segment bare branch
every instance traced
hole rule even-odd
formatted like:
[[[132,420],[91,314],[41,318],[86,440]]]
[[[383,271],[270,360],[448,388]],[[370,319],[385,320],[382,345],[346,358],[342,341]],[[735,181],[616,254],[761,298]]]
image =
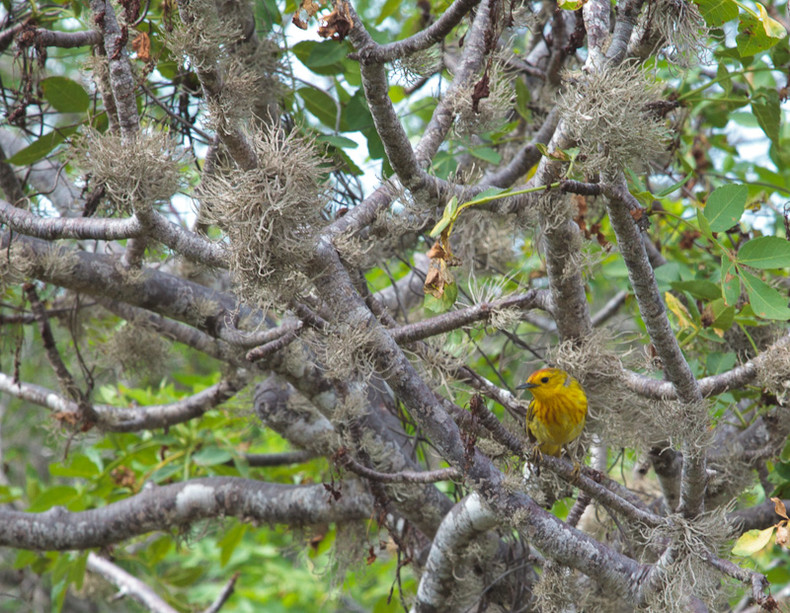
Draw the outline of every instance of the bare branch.
[[[197,418],[231,398],[246,384],[243,376],[235,379],[225,380],[191,396],[170,404],[124,407],[109,405],[91,405],[95,415],[95,426],[104,431],[119,432],[130,432],[167,427]],[[0,372],[0,391],[46,407],[61,415],[73,414],[79,420],[79,405],[42,386],[19,382],[15,383],[10,376]]]
[[[176,613],[176,609],[172,608],[147,585],[112,562],[90,551],[88,555],[86,566],[88,570],[101,576],[119,589],[119,596],[129,596],[148,610],[154,613]]]
[[[91,7],[94,17],[94,22],[97,26],[102,36],[109,68],[109,76],[119,124],[122,135],[127,138],[136,135],[139,129],[139,117],[137,112],[135,91],[136,87],[136,81],[132,73],[127,52],[125,48],[125,38],[120,30],[112,4],[106,0],[91,0]]]
[[[0,508],[0,545],[24,549],[53,550],[83,549],[107,546],[147,532],[183,527],[201,519],[217,519],[228,516],[268,523],[277,523],[295,526],[366,519],[372,511],[373,499],[358,482],[348,481],[334,485],[342,494],[337,498],[329,496],[323,485],[294,486],[230,477],[211,477],[163,486],[150,484],[137,494],[97,509],[69,513],[62,507],[55,507],[43,513],[29,513]]]
[[[137,218],[116,219],[73,218],[43,218],[0,199],[0,223],[6,224],[13,230],[22,234],[48,240],[64,238],[103,240],[111,241],[132,238],[140,235],[144,229]]]
[[[695,424],[707,422],[707,414],[702,414],[704,410],[700,388],[679,346],[668,320],[653,271],[647,256],[640,232],[629,210],[629,202],[634,201],[621,174],[616,185],[606,185],[606,193],[609,198],[607,207],[620,250],[627,267],[630,281],[635,293],[641,314],[653,344],[661,360],[668,379],[675,387],[680,401],[689,406],[698,407],[689,417]],[[705,458],[699,451],[684,443],[684,459],[681,486],[680,509],[688,516],[694,516],[700,512],[704,500],[706,479]]]
[[[233,593],[235,588],[235,584],[241,574],[237,571],[226,584],[215,600],[203,613],[218,613]]]
[[[99,44],[103,42],[101,33],[95,30],[76,31],[72,32],[58,31],[49,30],[41,28],[35,28],[27,29],[26,27],[18,37],[18,41],[20,45],[34,45],[45,47],[74,48],[84,46],[91,46]]]
[[[442,14],[436,21],[427,28],[405,39],[384,45],[373,45],[367,46],[358,54],[362,62],[383,63],[390,62],[396,59],[405,57],[419,51],[426,49],[435,44],[441,42],[474,6],[478,4],[481,0],[455,0]],[[361,21],[355,15],[354,29],[362,26]]]
[[[454,468],[448,468],[429,471],[401,471],[397,473],[385,473],[368,468],[357,462],[350,455],[347,448],[341,448],[333,457],[339,465],[361,476],[374,481],[389,483],[434,483],[440,481],[456,480],[461,478],[461,472]]]
[[[512,309],[526,310],[545,304],[545,297],[542,291],[533,289],[522,295],[509,297],[488,303],[480,303],[467,308],[442,314],[423,321],[402,326],[391,330],[392,337],[400,344],[412,342],[461,328],[477,321],[487,320],[499,310]]]

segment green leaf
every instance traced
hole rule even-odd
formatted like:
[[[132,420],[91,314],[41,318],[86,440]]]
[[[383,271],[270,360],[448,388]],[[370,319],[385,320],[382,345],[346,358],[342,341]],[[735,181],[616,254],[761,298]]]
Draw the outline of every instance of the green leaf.
[[[220,547],[220,562],[222,567],[226,566],[232,554],[241,541],[247,529],[247,525],[237,521],[230,529],[228,529],[218,543]]]
[[[429,234],[430,237],[435,238],[439,236],[444,230],[454,223],[458,207],[458,200],[456,196],[453,196],[447,203],[444,209],[442,217],[433,228]]]
[[[764,319],[770,319],[785,320],[790,319],[790,308],[788,308],[788,298],[775,289],[770,286],[754,275],[746,271],[742,270],[741,275],[742,280],[746,288],[752,308],[756,315]]]
[[[358,147],[358,143],[348,138],[342,136],[329,134],[321,134],[316,137],[317,142],[325,142],[339,148],[343,148],[354,149]]]
[[[88,110],[90,103],[90,97],[81,85],[69,78],[56,76],[43,79],[40,83],[45,98],[57,111],[64,112],[84,113]]]
[[[728,257],[723,257],[721,271],[722,296],[726,304],[734,306],[739,298],[741,290],[740,279],[737,274],[737,269],[733,263]]]
[[[760,269],[764,269],[785,268],[790,267],[790,242],[786,239],[774,236],[767,236],[753,239],[744,244],[738,252],[737,257],[738,263]]]
[[[753,12],[747,5],[736,3],[744,10],[740,18],[736,40],[736,46],[741,57],[753,56],[774,46],[787,34],[784,27],[778,22],[769,16],[763,5],[756,3],[758,13]]]
[[[205,447],[193,455],[192,459],[197,465],[210,466],[226,463],[232,459],[232,455],[226,450],[213,445]]]
[[[343,126],[342,116],[338,126],[338,107],[339,103],[330,96],[321,90],[311,87],[305,87],[297,90],[297,94],[302,98],[308,111],[311,113],[325,125],[333,130],[339,127],[341,131],[346,131],[347,126]]]
[[[68,137],[76,131],[77,126],[61,129],[56,129],[44,135],[26,147],[19,151],[6,161],[12,164],[19,166],[26,166],[36,162],[43,158],[47,155]]]
[[[561,9],[566,10],[573,11],[577,10],[583,6],[586,0],[558,0],[557,6]]]
[[[722,353],[718,352],[708,353],[705,364],[707,370],[710,375],[720,374],[727,371],[734,367],[737,361],[737,355],[733,352]]]
[[[69,467],[60,462],[54,462],[49,465],[49,471],[52,476],[88,478],[100,473],[96,464],[88,458],[82,455],[72,457]]]
[[[714,317],[711,327],[720,330],[727,330],[732,326],[735,316],[735,307],[726,305],[723,298],[719,298],[710,304]]]
[[[713,241],[714,239],[710,226],[709,222],[704,213],[700,208],[697,212],[698,225],[701,232],[709,241]]]
[[[694,0],[699,8],[700,13],[708,26],[716,27],[721,25],[728,21],[738,18],[738,7],[733,0]]]
[[[676,281],[669,284],[675,290],[687,292],[696,298],[704,300],[715,300],[721,296],[721,290],[715,283],[704,280],[694,280],[690,281]]]
[[[705,216],[708,221],[713,232],[724,232],[736,224],[744,212],[748,191],[746,185],[731,184],[717,188],[710,194],[705,207]]]
[[[477,147],[469,150],[469,152],[472,156],[492,164],[498,165],[501,161],[501,155],[495,150],[489,147]]]
[[[531,92],[522,79],[515,79],[516,105],[516,109],[520,116],[526,121],[532,121],[532,114],[529,108],[529,103],[531,100]]]
[[[256,21],[261,29],[260,34],[266,34],[272,31],[274,25],[279,24],[282,18],[278,9],[276,0],[260,0],[252,4],[256,17]]]
[[[774,143],[778,144],[780,139],[780,131],[781,113],[779,95],[775,89],[759,88],[751,98],[751,104],[753,112],[760,126],[768,138]]]
[[[379,26],[386,18],[391,16],[396,13],[401,5],[401,0],[387,0],[384,4],[380,11],[375,23],[376,26]]]
[[[53,486],[42,492],[33,502],[27,510],[28,512],[35,513],[44,511],[54,506],[64,506],[73,500],[78,496],[78,492],[75,488],[68,486]]]
[[[437,314],[445,312],[451,309],[455,303],[458,293],[457,283],[453,282],[444,286],[444,292],[441,298],[437,298],[430,294],[426,293],[423,304],[423,308],[429,312]]]
[[[684,178],[672,185],[661,191],[656,194],[656,198],[662,198],[667,196],[678,189],[679,189],[689,181],[693,177],[694,173],[689,172]]]
[[[344,106],[341,116],[341,123],[344,127],[344,131],[362,131],[374,127],[373,119],[364,96],[363,88],[359,88]]]
[[[732,550],[732,554],[740,556],[750,556],[756,553],[765,547],[770,541],[774,531],[775,527],[771,527],[761,530],[754,529],[744,533],[737,540]]]
[[[88,554],[85,553],[76,554],[75,560],[74,558],[69,566],[68,577],[68,582],[74,586],[78,590],[82,589],[86,568],[87,558]]]
[[[309,41],[303,41],[293,46],[292,50],[299,60],[309,69],[317,74],[326,75],[334,74],[342,70],[342,62],[346,57],[349,50],[345,43],[339,43],[333,40],[321,41],[323,42]]]

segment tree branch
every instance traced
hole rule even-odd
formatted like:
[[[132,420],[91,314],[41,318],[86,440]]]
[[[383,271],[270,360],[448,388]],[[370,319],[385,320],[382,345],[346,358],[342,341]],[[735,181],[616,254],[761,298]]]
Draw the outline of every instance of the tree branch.
[[[124,407],[109,405],[91,405],[95,415],[95,426],[102,430],[112,432],[133,432],[167,427],[197,418],[231,398],[247,384],[245,377],[237,377],[233,379],[227,379],[191,396],[170,404]],[[0,372],[0,390],[13,396],[48,408],[63,416],[71,414],[80,419],[79,405],[46,388],[36,385],[19,382],[15,383],[10,376]]]
[[[654,274],[646,253],[639,229],[629,211],[629,204],[635,198],[630,194],[621,173],[616,184],[607,184],[605,190],[608,197],[607,208],[638,304],[650,338],[661,360],[668,379],[676,388],[679,400],[690,408],[691,413],[687,419],[689,427],[699,431],[699,424],[707,423],[708,418],[699,386],[680,348],[669,323]],[[701,512],[705,495],[706,475],[704,454],[684,441],[683,453],[684,459],[681,480],[680,511],[689,518]]]
[[[153,613],[177,613],[176,609],[172,608],[147,585],[112,562],[90,551],[88,554],[86,568],[90,571],[99,575],[119,589],[119,596],[129,596],[134,600]]]
[[[371,496],[357,481],[347,481],[334,485],[342,494],[337,498],[329,495],[322,484],[299,486],[268,483],[233,477],[211,477],[163,486],[148,484],[140,493],[100,508],[78,512],[69,512],[62,507],[55,507],[43,513],[29,513],[0,508],[0,545],[23,549],[46,550],[84,549],[111,545],[150,531],[181,528],[201,519],[216,519],[229,516],[266,523],[277,523],[296,526],[367,519],[374,505]]]
[[[409,55],[428,48],[437,43],[441,42],[474,6],[478,4],[481,0],[455,0],[442,14],[435,22],[425,29],[405,39],[384,45],[375,44],[367,46],[358,53],[360,61],[383,64]],[[354,24],[354,29],[363,25],[359,19],[355,17]]]

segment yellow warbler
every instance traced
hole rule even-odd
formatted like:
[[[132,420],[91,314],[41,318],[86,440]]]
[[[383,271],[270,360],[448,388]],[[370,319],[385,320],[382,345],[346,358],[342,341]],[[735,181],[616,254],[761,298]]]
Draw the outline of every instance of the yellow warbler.
[[[548,455],[559,456],[563,446],[575,439],[580,435],[584,427],[587,413],[587,398],[579,382],[566,372],[555,368],[544,368],[531,374],[525,383],[518,389],[529,389],[533,396],[528,409],[526,421],[528,433],[535,439],[541,452]]]

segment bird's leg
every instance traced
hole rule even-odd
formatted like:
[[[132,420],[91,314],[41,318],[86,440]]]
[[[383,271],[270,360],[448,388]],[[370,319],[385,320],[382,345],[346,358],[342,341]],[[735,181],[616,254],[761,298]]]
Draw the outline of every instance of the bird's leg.
[[[538,477],[540,476],[540,466],[542,462],[542,453],[538,445],[536,443],[528,453],[529,457],[527,461],[535,467],[535,476]]]

